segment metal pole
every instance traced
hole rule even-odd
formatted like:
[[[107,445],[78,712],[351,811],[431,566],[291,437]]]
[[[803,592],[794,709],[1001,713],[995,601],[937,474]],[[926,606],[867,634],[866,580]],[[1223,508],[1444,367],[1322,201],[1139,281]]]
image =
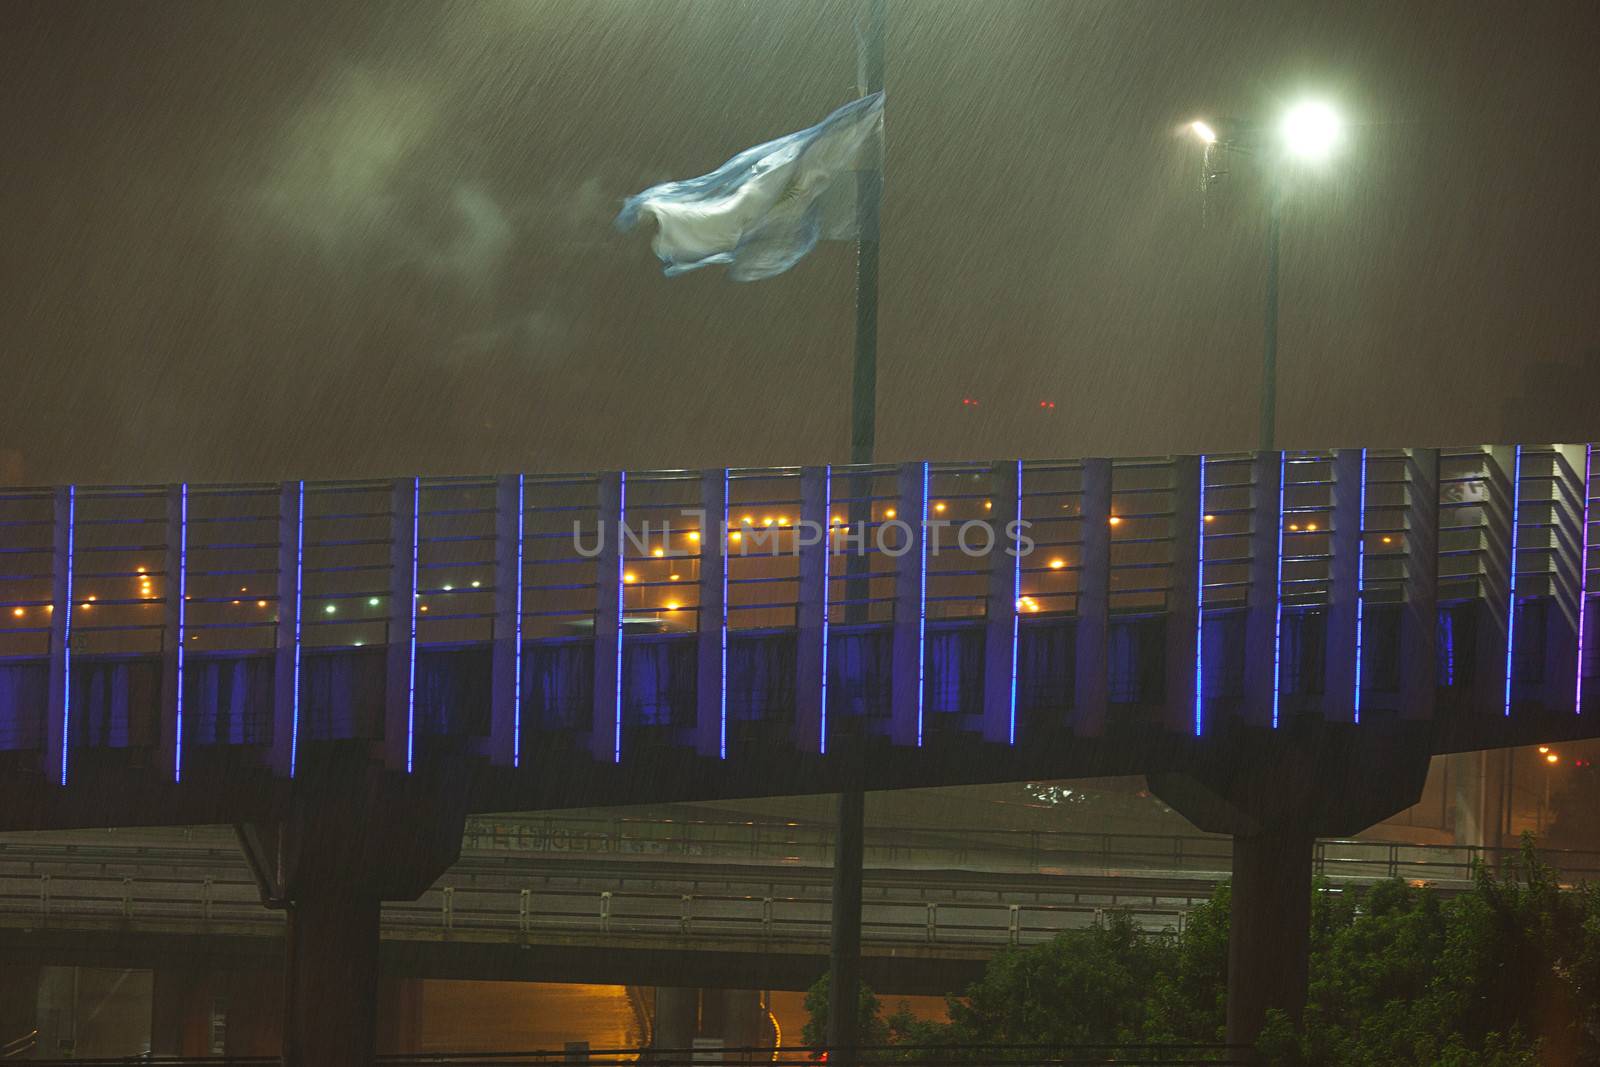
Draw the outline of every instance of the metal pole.
[[[856,322],[852,400],[852,463],[870,463],[873,459],[875,436],[879,242],[879,222],[883,177],[881,169],[875,166],[859,172],[857,212]],[[884,89],[884,29],[886,0],[867,0],[867,24],[859,42],[859,87],[863,96]]]
[[[838,826],[834,852],[830,962],[831,975],[827,1035],[830,1067],[855,1067],[859,1037],[859,1004],[862,873],[864,846],[864,793],[857,788],[839,794]]]
[[[1259,449],[1267,452],[1275,450],[1277,349],[1279,294],[1279,271],[1282,189],[1280,177],[1274,172],[1269,186],[1268,245],[1268,270],[1266,296]]]
[[[830,957],[831,982],[827,1036],[831,1067],[854,1067],[859,1039],[859,976],[864,837],[864,792],[855,784],[840,794],[834,854]],[[851,463],[870,464],[874,459],[877,362],[879,224],[883,177],[880,167],[875,166],[858,173],[857,219],[856,322],[852,394]],[[884,89],[884,36],[887,0],[866,0],[866,26],[860,36],[858,58],[859,90],[863,96]],[[851,601],[866,597],[867,581],[855,564],[865,562],[864,557],[852,556],[849,561],[852,578],[847,584]],[[851,526],[870,519],[870,503],[852,505]],[[852,605],[849,615],[866,617],[866,605]],[[870,479],[860,479],[858,485],[870,485]],[[853,491],[852,496],[865,496],[867,492]]]

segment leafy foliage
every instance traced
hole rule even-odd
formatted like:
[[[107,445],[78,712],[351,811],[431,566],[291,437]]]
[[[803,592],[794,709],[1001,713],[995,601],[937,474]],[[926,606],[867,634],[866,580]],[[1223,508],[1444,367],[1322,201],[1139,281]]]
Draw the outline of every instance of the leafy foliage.
[[[1312,909],[1310,987],[1305,1016],[1297,1025],[1280,1012],[1271,1016],[1257,1046],[1263,1062],[1281,1067],[1529,1067],[1541,1063],[1600,1067],[1600,887],[1564,888],[1527,841],[1521,859],[1498,872],[1480,868],[1471,889],[1450,898],[1433,888],[1392,880],[1365,889],[1337,892],[1319,883]],[[1045,944],[1003,951],[962,995],[948,999],[948,1024],[918,1022],[903,1012],[882,1019],[876,998],[863,990],[864,1042],[917,1044],[1219,1042],[1224,1032],[1230,892],[1223,885],[1208,903],[1191,912],[1181,933],[1166,937],[1140,933],[1128,916],[1113,911],[1092,929],[1065,933]],[[826,1000],[825,979],[806,1000],[815,1025]],[[807,1040],[821,1040],[821,1028],[807,1027]]]

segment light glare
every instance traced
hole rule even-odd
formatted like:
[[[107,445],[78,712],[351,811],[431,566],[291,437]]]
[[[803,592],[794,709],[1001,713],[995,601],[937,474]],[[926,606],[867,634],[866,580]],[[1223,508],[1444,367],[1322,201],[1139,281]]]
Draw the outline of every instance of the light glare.
[[[1328,104],[1318,101],[1307,101],[1294,106],[1285,114],[1280,129],[1285,145],[1290,153],[1301,158],[1314,161],[1326,159],[1336,146],[1342,134],[1343,125],[1339,116]]]

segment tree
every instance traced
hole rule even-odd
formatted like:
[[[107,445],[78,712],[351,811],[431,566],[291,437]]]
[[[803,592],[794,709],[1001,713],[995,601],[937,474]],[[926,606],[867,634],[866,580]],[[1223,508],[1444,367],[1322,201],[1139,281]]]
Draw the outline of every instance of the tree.
[[[1116,910],[1088,930],[1066,932],[1041,945],[1003,951],[991,961],[981,978],[970,986],[962,998],[950,998],[951,1039],[963,1043],[1029,1043],[1060,1045],[1140,1041],[1143,1035],[1146,997],[1160,974],[1170,969],[1171,944],[1142,935],[1128,915]]]
[[[808,1019],[803,1030],[803,1040],[808,1047],[826,1046],[831,984],[831,973],[826,973],[808,989],[804,1004]],[[889,1029],[882,1017],[879,1000],[863,982],[859,984],[859,1011],[860,1045],[868,1047],[889,1044]]]

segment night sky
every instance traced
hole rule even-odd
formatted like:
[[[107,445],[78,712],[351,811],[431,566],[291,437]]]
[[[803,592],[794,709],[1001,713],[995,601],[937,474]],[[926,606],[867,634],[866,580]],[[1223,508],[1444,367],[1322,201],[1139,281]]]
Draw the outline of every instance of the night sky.
[[[0,280],[0,479],[10,483],[195,481],[826,462],[847,459],[854,248],[826,245],[784,277],[739,286],[715,269],[663,279],[643,235],[610,228],[621,198],[659,180],[703,174],[743,147],[809,125],[855,95],[855,0],[531,0],[519,3],[10,3],[0,7]],[[1255,437],[1265,259],[1265,206],[1259,173],[1239,162],[1202,212],[1199,147],[1181,129],[1198,115],[1275,115],[1306,93],[1335,101],[1356,126],[1327,167],[1290,174],[1284,225],[1279,440],[1291,448],[1600,438],[1600,119],[1600,5],[1479,0],[1231,3],[1167,0],[889,0],[878,456],[882,459],[1161,453],[1249,448]]]

